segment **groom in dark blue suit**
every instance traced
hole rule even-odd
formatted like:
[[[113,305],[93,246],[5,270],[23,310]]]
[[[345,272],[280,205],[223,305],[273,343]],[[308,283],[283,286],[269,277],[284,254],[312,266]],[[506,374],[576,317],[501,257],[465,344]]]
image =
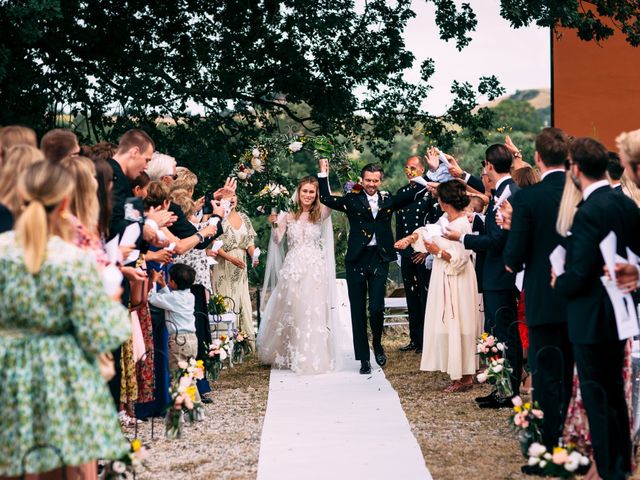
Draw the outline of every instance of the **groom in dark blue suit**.
[[[383,326],[385,289],[388,272],[388,264],[396,259],[391,223],[393,212],[407,206],[427,193],[426,188],[421,190],[417,185],[400,194],[392,196],[378,190],[384,175],[382,167],[376,164],[367,164],[361,172],[363,189],[357,193],[353,192],[341,197],[331,195],[328,181],[329,163],[324,158],[320,162],[319,184],[320,188],[320,201],[328,207],[346,213],[350,227],[347,252],[345,257],[346,275],[350,304],[355,356],[361,363],[360,374],[371,373],[369,345],[367,331],[367,293],[369,298],[369,319],[371,328],[373,348],[376,361],[380,366],[386,365],[386,357],[381,341]]]

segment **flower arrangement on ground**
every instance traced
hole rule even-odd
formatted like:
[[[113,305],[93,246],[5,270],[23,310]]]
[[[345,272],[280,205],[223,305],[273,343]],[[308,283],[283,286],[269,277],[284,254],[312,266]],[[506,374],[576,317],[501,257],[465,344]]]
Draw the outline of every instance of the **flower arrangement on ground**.
[[[252,348],[248,337],[245,332],[241,331],[234,331],[233,358],[233,363],[242,363],[245,355],[252,353]]]
[[[227,359],[229,355],[229,343],[224,343],[219,339],[214,339],[211,344],[206,346],[207,350],[207,355],[204,362],[206,371],[210,380],[214,381],[218,379],[223,365],[223,361]]]
[[[488,365],[484,372],[478,374],[477,379],[479,383],[489,382],[495,386],[498,395],[503,398],[511,398],[514,394],[511,382],[510,375],[513,371],[507,359],[499,356],[495,356],[490,358],[489,357]]]
[[[165,420],[166,432],[167,438],[180,438],[182,432],[183,420],[184,416],[191,423],[200,418],[202,405],[200,402],[196,402],[197,387],[195,382],[204,378],[204,361],[191,358],[188,362],[182,361],[178,363],[179,369],[172,380],[169,390],[171,401],[168,408]]]
[[[541,430],[544,414],[536,402],[529,402],[523,403],[521,397],[517,396],[511,400],[514,406],[512,412],[509,422],[512,427],[516,430],[522,453],[526,458],[528,455],[529,447],[534,443],[539,443],[542,439]]]
[[[481,336],[477,338],[477,353],[483,364],[487,364],[490,358],[500,355],[507,349],[504,343],[498,341],[495,336],[491,335],[484,331]]]
[[[104,467],[104,473],[102,477],[106,480],[123,480],[138,473],[142,467],[146,467],[146,460],[148,456],[148,447],[142,444],[143,443],[137,438],[131,441],[130,450],[128,454],[122,458],[106,464]]]
[[[565,447],[561,446],[555,447],[552,452],[548,452],[546,446],[536,442],[529,447],[528,454],[529,459],[527,466],[523,467],[523,471],[542,476],[561,478],[570,478],[577,474],[583,474],[587,472],[590,462],[588,458],[579,452],[572,446]]]
[[[212,314],[217,315],[222,315],[228,311],[227,301],[226,303],[225,297],[219,294],[211,296],[208,305],[208,309]]]

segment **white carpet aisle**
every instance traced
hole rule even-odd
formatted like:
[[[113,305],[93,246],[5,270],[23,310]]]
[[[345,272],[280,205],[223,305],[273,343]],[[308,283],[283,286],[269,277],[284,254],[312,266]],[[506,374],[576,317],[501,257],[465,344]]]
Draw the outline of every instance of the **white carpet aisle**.
[[[371,375],[358,374],[359,362],[353,361],[353,370],[313,376],[301,376],[286,370],[271,370],[267,410],[262,433],[257,480],[304,480],[321,479],[341,480],[378,479],[427,480],[431,478],[416,440],[411,431],[397,394],[376,364]]]

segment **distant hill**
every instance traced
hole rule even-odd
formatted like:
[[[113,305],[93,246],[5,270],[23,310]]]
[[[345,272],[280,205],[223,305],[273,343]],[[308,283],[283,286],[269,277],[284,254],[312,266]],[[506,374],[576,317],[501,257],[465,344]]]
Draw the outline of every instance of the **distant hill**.
[[[480,107],[494,107],[506,99],[515,100],[521,100],[526,101],[534,107],[540,116],[546,126],[550,124],[550,117],[551,97],[549,88],[544,88],[542,89],[517,90],[514,94],[503,96],[493,101],[480,105]]]

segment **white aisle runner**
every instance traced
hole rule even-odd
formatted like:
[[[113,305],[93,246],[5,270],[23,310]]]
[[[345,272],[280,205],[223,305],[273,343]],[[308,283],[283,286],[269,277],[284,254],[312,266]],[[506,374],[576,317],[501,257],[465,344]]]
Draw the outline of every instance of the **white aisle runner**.
[[[319,375],[296,375],[290,371],[273,369],[271,373],[267,409],[262,433],[257,480],[314,480],[344,480],[375,479],[430,480],[431,478],[416,440],[411,431],[397,394],[386,379],[382,370],[376,367],[371,375],[358,374],[359,362],[353,361],[353,370]]]

